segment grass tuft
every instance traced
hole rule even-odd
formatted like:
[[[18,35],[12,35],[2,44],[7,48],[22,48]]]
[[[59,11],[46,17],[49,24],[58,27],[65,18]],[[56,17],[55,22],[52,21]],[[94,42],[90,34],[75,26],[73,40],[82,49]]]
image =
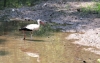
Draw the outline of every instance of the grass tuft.
[[[41,26],[39,30],[34,32],[34,35],[37,36],[47,36],[51,34],[49,33],[55,32],[55,30],[51,28],[52,27],[48,24],[44,25],[46,26]]]
[[[11,35],[22,35],[22,32],[19,31],[19,28],[26,26],[27,24],[34,23],[32,22],[34,21],[30,22],[25,21],[27,22],[21,22],[13,21],[7,22],[4,21],[0,22],[1,23],[0,26],[1,27],[0,31],[0,35],[10,34]],[[49,24],[45,24],[44,26],[40,26],[40,29],[36,31],[33,32],[34,36],[47,36],[52,35],[50,34],[59,30],[56,30],[52,29],[51,25]],[[30,32],[26,32],[27,36],[30,36]]]
[[[86,7],[81,8],[81,10],[83,13],[87,13],[98,14],[100,13],[100,3],[98,2],[99,3],[95,3],[94,5]]]

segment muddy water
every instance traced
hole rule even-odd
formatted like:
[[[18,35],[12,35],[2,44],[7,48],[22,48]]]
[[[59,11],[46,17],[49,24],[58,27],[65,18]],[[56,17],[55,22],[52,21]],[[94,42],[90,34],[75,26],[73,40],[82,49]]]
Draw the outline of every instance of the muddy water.
[[[79,45],[72,44],[73,41],[76,41],[74,40],[67,40],[64,38],[70,34],[70,33],[55,32],[48,36],[42,36],[44,37],[38,36],[34,36],[34,34],[32,39],[31,40],[30,36],[27,36],[26,40],[23,40],[23,34],[17,30],[19,29],[17,28],[21,27],[18,25],[20,24],[14,25],[17,26],[17,25],[20,27],[13,28],[15,27],[12,26],[8,26],[11,27],[10,32],[8,28],[6,28],[3,26],[5,28],[2,28],[1,33],[2,33],[0,37],[0,63],[40,63],[38,62],[43,63],[97,63],[97,59],[100,58],[100,56],[93,53],[89,52],[83,50],[83,46],[79,46]]]

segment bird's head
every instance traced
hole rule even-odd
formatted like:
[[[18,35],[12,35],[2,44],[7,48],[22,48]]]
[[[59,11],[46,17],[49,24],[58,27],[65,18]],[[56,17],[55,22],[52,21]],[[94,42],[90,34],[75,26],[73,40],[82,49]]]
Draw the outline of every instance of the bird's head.
[[[39,24],[45,25],[45,24],[42,20],[38,19],[37,21],[41,23]]]
[[[40,22],[42,20],[39,19],[36,21]]]

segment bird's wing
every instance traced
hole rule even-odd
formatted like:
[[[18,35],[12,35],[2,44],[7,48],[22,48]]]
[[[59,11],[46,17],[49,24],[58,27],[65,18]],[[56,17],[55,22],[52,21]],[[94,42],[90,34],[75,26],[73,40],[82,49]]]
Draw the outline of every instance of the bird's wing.
[[[38,26],[40,25],[34,24],[30,24],[25,27],[28,29],[29,29],[33,30],[40,27]]]

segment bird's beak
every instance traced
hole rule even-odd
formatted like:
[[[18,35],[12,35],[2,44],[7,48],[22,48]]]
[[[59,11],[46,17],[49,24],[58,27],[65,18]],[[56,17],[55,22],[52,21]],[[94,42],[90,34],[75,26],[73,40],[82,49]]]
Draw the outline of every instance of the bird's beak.
[[[40,20],[40,24],[45,25],[45,23],[41,21]]]

